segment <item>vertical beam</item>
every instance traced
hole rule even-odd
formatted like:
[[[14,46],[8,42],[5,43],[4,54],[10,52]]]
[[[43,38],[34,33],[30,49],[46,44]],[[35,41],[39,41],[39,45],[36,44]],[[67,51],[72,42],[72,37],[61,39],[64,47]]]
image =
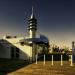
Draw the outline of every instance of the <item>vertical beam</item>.
[[[36,45],[35,42],[31,42],[33,43],[32,50],[32,61],[35,61],[36,60],[35,56],[36,54],[35,53],[36,49]]]
[[[37,63],[37,53],[36,55],[36,65]]]
[[[33,53],[33,45],[30,49],[30,51],[29,62],[32,63],[33,55],[32,51]]]
[[[61,67],[63,64],[63,58],[61,53]]]
[[[71,62],[70,66],[73,66],[73,55],[71,55]]]
[[[75,42],[73,40],[72,45],[72,64],[74,61],[74,56],[75,44],[74,46]]]
[[[51,65],[53,66],[54,65],[53,62],[53,53],[52,56],[52,61]]]
[[[44,66],[45,64],[45,53],[44,55]]]

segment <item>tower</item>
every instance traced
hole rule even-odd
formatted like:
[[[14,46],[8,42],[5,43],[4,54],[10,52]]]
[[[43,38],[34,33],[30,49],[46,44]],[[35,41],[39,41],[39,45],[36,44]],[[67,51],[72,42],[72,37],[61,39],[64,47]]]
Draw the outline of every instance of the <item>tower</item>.
[[[34,14],[34,8],[32,6],[32,13],[28,21],[29,26],[28,24],[29,36],[31,38],[36,38],[36,34],[37,26],[37,21]]]
[[[32,6],[32,12],[30,17],[28,21],[28,26],[29,34],[29,38],[33,38],[31,39],[36,38],[37,25],[37,19],[35,18],[34,9]],[[32,53],[31,51],[32,55],[30,59],[30,61],[35,61],[35,58],[36,46],[35,42],[31,41],[32,43]]]

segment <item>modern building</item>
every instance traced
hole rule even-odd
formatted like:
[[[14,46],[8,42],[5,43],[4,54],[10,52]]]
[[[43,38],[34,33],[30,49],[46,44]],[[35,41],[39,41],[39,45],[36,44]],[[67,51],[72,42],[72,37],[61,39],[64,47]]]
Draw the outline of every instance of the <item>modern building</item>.
[[[46,53],[48,52],[49,42],[47,37],[43,35],[39,35],[41,36],[38,38],[36,36],[37,34],[36,33],[38,29],[37,28],[37,19],[35,17],[34,10],[32,6],[32,13],[29,19],[28,20],[28,25],[29,37],[28,38],[24,37],[11,36],[7,36],[9,35],[2,37],[4,38],[0,40],[0,58],[16,59],[23,59],[24,60],[35,61],[35,58],[36,54],[37,54],[39,58],[39,54]]]

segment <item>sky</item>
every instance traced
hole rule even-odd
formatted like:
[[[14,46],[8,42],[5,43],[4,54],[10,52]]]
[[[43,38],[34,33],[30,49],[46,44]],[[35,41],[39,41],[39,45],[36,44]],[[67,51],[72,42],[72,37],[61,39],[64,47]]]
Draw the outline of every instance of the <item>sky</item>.
[[[31,13],[32,6],[34,6],[34,11],[36,16],[37,22],[37,34],[42,34],[48,37],[51,43],[53,43],[60,46],[71,46],[71,42],[74,41],[75,41],[75,1],[73,0],[0,0],[0,38],[1,38],[5,35],[11,35],[24,36],[28,36],[28,32],[27,28],[28,24],[28,19]]]

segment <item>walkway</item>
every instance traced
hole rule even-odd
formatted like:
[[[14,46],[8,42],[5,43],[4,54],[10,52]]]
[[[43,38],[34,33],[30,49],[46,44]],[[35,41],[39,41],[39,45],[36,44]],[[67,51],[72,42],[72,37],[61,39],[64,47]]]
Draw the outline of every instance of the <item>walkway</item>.
[[[70,66],[70,63],[68,61],[64,61],[63,64],[63,66],[60,66],[60,61],[54,61],[54,65],[52,66],[51,67],[51,62],[50,61],[46,61],[46,63],[44,66],[43,61],[38,61],[37,64],[34,63],[20,69],[11,73],[7,74],[8,75],[75,75],[75,63],[74,66]]]

